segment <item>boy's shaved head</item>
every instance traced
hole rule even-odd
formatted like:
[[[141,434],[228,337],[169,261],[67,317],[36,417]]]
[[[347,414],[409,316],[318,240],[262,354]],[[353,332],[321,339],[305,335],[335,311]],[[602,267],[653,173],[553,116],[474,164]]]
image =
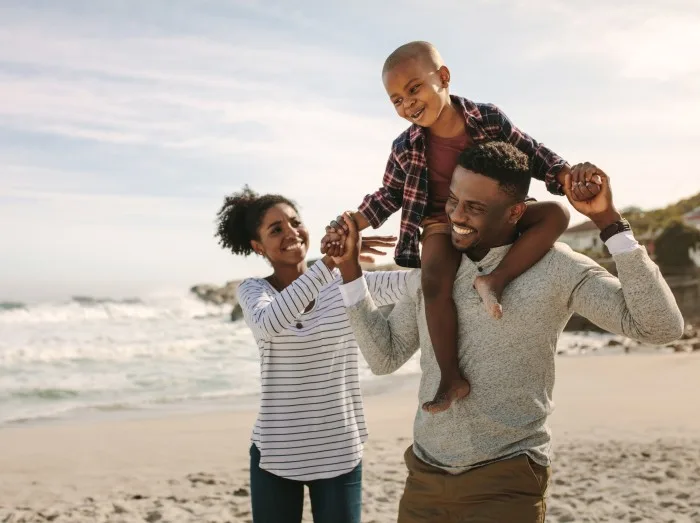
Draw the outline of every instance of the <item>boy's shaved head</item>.
[[[391,53],[385,62],[382,71],[383,75],[398,65],[409,59],[417,58],[436,70],[443,66],[444,63],[438,51],[431,43],[424,41],[413,41],[399,47]]]

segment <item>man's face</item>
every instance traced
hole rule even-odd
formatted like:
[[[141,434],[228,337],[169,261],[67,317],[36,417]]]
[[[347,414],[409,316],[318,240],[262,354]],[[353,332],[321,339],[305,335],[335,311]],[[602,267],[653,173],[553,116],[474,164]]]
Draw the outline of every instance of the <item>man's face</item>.
[[[463,252],[479,248],[489,249],[508,241],[514,232],[515,225],[525,209],[525,205],[501,189],[498,182],[490,178],[458,166],[455,170],[451,183],[449,196],[445,209],[452,227],[451,236],[453,245],[458,251]]]
[[[384,86],[398,115],[410,122],[426,128],[430,127],[436,122],[443,110],[450,102],[447,86],[449,79],[449,71],[444,67],[435,70],[430,64],[429,60],[418,58],[411,58],[405,60],[386,72],[383,76]]]

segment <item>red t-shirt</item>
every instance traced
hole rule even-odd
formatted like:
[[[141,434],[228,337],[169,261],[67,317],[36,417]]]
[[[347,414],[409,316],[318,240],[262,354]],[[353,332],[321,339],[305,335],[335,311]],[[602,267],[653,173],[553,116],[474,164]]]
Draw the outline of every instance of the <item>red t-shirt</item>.
[[[440,218],[446,220],[445,205],[449,196],[449,189],[453,173],[457,165],[458,157],[472,142],[467,132],[458,136],[449,138],[437,137],[427,132],[426,160],[428,171],[428,207],[426,216],[432,219]]]

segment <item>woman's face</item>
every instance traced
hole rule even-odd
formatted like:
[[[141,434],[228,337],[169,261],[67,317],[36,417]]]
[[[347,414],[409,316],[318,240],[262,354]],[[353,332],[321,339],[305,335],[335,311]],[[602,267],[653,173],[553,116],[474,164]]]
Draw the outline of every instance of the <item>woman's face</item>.
[[[253,241],[252,245],[255,251],[265,256],[272,265],[297,265],[305,260],[309,243],[309,234],[295,209],[287,204],[281,203],[275,205],[267,210],[258,231],[259,241]]]

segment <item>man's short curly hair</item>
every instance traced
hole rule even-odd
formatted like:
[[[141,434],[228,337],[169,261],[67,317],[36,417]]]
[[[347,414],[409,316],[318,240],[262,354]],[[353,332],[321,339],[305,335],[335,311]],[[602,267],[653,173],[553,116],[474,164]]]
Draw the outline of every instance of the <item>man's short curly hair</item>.
[[[498,181],[500,189],[518,201],[523,201],[527,198],[531,177],[528,156],[509,143],[498,141],[493,141],[476,145],[467,149],[461,153],[458,159],[458,165],[466,169]]]
[[[215,235],[218,239],[218,243],[222,248],[230,250],[235,254],[246,256],[253,252],[251,240],[259,240],[258,230],[268,209],[278,204],[287,204],[298,212],[296,205],[290,200],[280,195],[272,194],[259,195],[246,186],[239,192],[225,197],[223,205],[218,212],[216,221],[217,227]]]

